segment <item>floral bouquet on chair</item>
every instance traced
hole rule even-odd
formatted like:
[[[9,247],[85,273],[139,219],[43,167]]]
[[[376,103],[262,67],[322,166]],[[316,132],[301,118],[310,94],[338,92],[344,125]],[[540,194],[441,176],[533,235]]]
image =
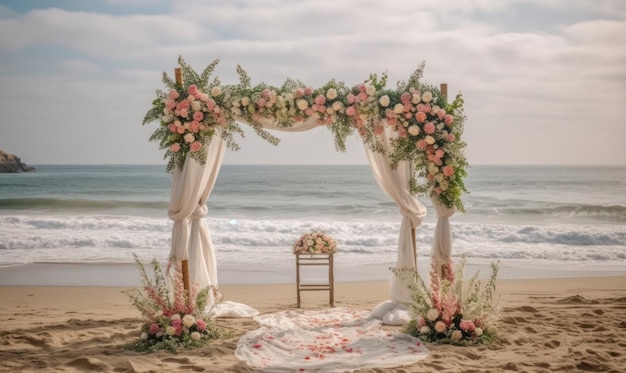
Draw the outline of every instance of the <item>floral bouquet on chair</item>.
[[[332,254],[336,252],[337,248],[336,241],[332,237],[325,233],[319,231],[307,233],[300,237],[294,244],[293,249],[294,254]]]

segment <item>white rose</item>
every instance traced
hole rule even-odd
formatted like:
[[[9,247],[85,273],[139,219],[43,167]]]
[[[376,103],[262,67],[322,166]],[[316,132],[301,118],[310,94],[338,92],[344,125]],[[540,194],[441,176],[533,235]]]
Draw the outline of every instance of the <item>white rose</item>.
[[[445,331],[446,329],[446,324],[444,322],[440,321],[438,321],[435,325],[435,331],[438,331],[436,332],[441,333]]]
[[[327,98],[331,100],[335,99],[337,97],[337,93],[336,89],[332,88],[331,88],[327,91],[326,96]]]
[[[307,109],[308,107],[308,102],[306,100],[300,99],[296,102],[298,108],[303,111]]]
[[[408,129],[409,134],[413,135],[414,136],[418,135],[420,132],[420,130],[418,126],[416,125],[411,125]]]
[[[334,112],[333,108],[332,107],[328,107],[326,110],[326,112],[328,115],[332,115]]]
[[[376,89],[375,87],[371,85],[367,85],[366,88],[366,94],[369,96],[375,95]]]
[[[195,324],[196,320],[195,319],[192,315],[185,315],[182,319],[183,325],[188,328]]]
[[[432,93],[429,91],[427,91],[423,93],[421,98],[423,102],[428,103],[432,100]]]
[[[412,94],[411,102],[414,104],[418,104],[421,100],[420,94],[416,92]]]
[[[171,316],[170,319],[170,320],[174,321],[176,320],[180,320],[181,318],[179,314],[175,314]]]
[[[429,135],[430,136],[426,136],[425,140],[427,144],[431,145],[435,143],[435,141],[434,137],[433,137]]]
[[[176,329],[172,326],[168,326],[166,329],[166,334],[171,336],[175,334],[176,333]]]
[[[436,126],[437,129],[441,131],[444,128],[445,124],[440,122],[440,124],[439,122]]]
[[[187,98],[187,101],[191,102],[195,101],[195,97],[193,95],[189,95]]]
[[[342,109],[343,105],[340,101],[337,101],[332,104],[332,109],[336,112],[340,111]]]
[[[381,97],[380,96],[379,102],[381,106],[386,107],[390,104],[390,100],[388,96],[389,95],[385,95]]]
[[[194,142],[195,140],[195,136],[191,133],[187,133],[184,137],[185,142],[190,143]]]
[[[438,105],[434,105],[431,109],[431,115],[436,115],[441,109]]]
[[[438,173],[439,173],[439,169],[434,162],[429,162],[427,167],[428,171],[430,174],[435,175]]]
[[[231,112],[236,116],[241,116],[242,114],[242,113],[241,109],[237,108],[236,109],[235,107],[231,109]]]
[[[202,107],[202,103],[199,101],[192,101],[190,105],[193,111],[196,112],[201,111]]]
[[[190,338],[195,341],[197,341],[201,339],[201,334],[198,332],[193,332],[190,334]]]
[[[167,116],[171,114],[172,114],[172,110],[171,110],[166,107],[165,107],[163,111],[163,114]]]
[[[215,97],[216,96],[220,95],[221,93],[221,88],[216,86],[211,89],[211,95]]]
[[[451,336],[452,340],[460,340],[462,337],[462,332],[459,330],[454,330]]]
[[[477,338],[478,337],[479,337],[483,335],[483,331],[482,328],[476,327],[474,332]]]
[[[238,108],[241,106],[241,103],[237,100],[233,101],[232,102],[232,106]]]
[[[432,308],[427,312],[426,317],[429,320],[434,321],[438,318],[439,314],[438,310],[434,308]]]
[[[400,103],[399,103],[395,105],[393,110],[395,114],[400,114],[404,112],[404,106]]]
[[[241,102],[242,105],[244,106],[248,106],[250,102],[250,98],[248,97],[242,97]]]
[[[148,334],[146,332],[142,332],[140,338],[142,340],[147,340],[148,338]]]
[[[431,330],[428,326],[424,326],[420,328],[419,333],[422,334],[428,334],[432,331]]]

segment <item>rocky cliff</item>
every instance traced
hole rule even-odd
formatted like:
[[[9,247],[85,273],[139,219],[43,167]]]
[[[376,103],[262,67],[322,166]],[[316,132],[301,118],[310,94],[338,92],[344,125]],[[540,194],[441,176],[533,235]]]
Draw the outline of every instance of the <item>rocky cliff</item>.
[[[0,173],[11,173],[28,172],[33,171],[36,169],[23,163],[18,157],[13,154],[6,153],[0,150]]]

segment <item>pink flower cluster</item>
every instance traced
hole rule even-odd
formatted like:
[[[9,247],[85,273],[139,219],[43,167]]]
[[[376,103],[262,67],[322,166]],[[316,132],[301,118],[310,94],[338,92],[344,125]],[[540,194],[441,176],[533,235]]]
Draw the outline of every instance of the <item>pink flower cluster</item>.
[[[421,337],[428,341],[434,341],[448,339],[455,341],[460,341],[464,340],[475,341],[482,335],[482,331],[479,320],[470,320],[462,318],[462,304],[455,294],[455,279],[451,261],[439,269],[433,260],[430,275],[431,278],[430,285],[431,304],[433,308],[429,309],[426,314],[419,316],[417,323],[418,330]],[[447,283],[446,290],[442,287],[440,279],[444,279]]]
[[[300,237],[294,244],[293,249],[294,254],[326,254],[335,253],[337,248],[336,241],[332,237],[325,233],[318,231],[315,232],[307,233]]]
[[[223,114],[221,109],[214,99],[205,93],[200,91],[196,85],[191,85],[186,89],[187,96],[182,96],[177,90],[171,89],[164,99],[163,122],[167,127],[170,133],[179,135],[174,143],[170,145],[170,151],[177,153],[184,149],[188,149],[192,152],[197,152],[201,150],[203,146],[203,140],[200,132],[205,130],[214,125],[226,125],[227,121]]]

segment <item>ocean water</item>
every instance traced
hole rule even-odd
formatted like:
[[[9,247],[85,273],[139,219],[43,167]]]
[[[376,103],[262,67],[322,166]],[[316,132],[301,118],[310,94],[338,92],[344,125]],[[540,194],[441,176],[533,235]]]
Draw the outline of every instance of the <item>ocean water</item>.
[[[472,166],[465,183],[470,192],[465,197],[466,214],[457,213],[451,218],[454,257],[465,256],[470,264],[482,265],[498,260],[509,277],[551,277],[560,274],[626,274],[626,167],[570,166]],[[401,218],[395,203],[380,190],[367,165],[224,165],[208,202],[209,213],[206,218],[216,250],[218,269],[284,271],[293,269],[292,244],[301,234],[314,229],[325,230],[339,242],[339,252],[336,256],[337,271],[373,271],[384,278],[396,259],[398,234]],[[34,263],[133,263],[135,254],[141,258],[166,260],[170,247],[171,222],[167,216],[171,177],[162,165],[38,165],[35,173],[0,174],[0,267]],[[419,263],[427,263],[436,219],[427,199],[419,198],[429,209],[428,215],[416,233]]]

